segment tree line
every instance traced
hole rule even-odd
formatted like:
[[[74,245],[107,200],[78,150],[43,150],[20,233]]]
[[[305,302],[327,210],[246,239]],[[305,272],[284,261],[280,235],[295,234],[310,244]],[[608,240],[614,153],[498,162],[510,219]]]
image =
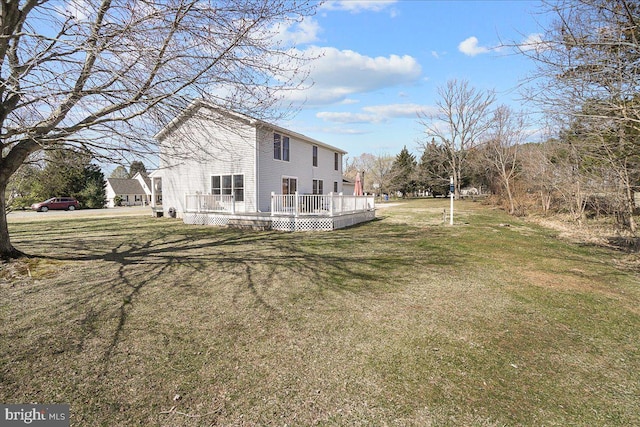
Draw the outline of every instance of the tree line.
[[[640,185],[640,6],[637,2],[622,0],[567,0],[548,3],[549,11],[557,17],[536,43],[518,48],[538,65],[525,96],[538,109],[538,131],[543,123],[551,136],[535,143],[531,143],[532,123],[526,115],[506,105],[496,105],[495,93],[472,87],[467,81],[451,80],[439,89],[435,112],[420,114],[418,120],[424,130],[424,140],[418,145],[422,153],[419,161],[405,148],[395,157],[362,155],[346,167],[367,169],[382,192],[399,192],[408,195],[427,188],[436,194],[443,192],[453,177],[456,198],[460,196],[462,187],[469,185],[489,190],[513,214],[522,215],[536,211],[546,214],[556,212],[568,214],[579,223],[589,216],[610,215],[621,229],[636,234]]]
[[[62,148],[45,152],[44,155],[32,157],[29,162],[21,166],[8,183],[6,190],[6,210],[28,209],[32,204],[46,200],[52,197],[70,196],[76,198],[83,208],[103,208],[106,202],[105,179],[100,166],[93,162],[92,156],[88,153],[77,150]]]

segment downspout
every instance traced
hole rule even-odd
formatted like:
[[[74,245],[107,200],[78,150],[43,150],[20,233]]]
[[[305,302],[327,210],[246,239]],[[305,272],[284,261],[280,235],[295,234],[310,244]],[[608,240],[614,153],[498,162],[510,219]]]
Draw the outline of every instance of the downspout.
[[[260,201],[259,197],[260,193],[259,172],[259,132],[257,124],[255,127],[254,150],[254,181],[255,185],[254,200],[254,205],[257,212],[261,212],[259,203]]]

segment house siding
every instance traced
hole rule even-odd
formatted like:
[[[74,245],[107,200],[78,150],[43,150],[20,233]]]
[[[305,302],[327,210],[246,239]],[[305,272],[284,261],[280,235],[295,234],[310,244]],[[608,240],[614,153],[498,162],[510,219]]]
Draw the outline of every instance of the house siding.
[[[162,205],[165,213],[171,208],[175,209],[177,216],[182,218],[185,208],[185,194],[211,194],[211,175],[244,175],[244,201],[236,204],[236,212],[269,212],[271,208],[271,192],[282,193],[282,177],[295,177],[298,181],[298,193],[309,194],[313,192],[313,180],[323,180],[323,193],[328,194],[334,190],[334,182],[338,183],[338,192],[342,191],[342,161],[343,151],[320,142],[312,140],[294,132],[234,113],[227,113],[205,105],[196,106],[175,119],[157,135],[160,149],[160,162],[157,177],[162,178]],[[273,132],[289,137],[289,161],[274,159]],[[312,167],[312,149],[314,145],[318,146],[318,167]],[[338,171],[334,167],[334,153],[339,155]]]
[[[267,128],[262,128],[257,131],[258,145],[258,162],[259,166],[258,179],[260,186],[260,198],[258,203],[260,211],[270,211],[270,197],[271,191],[278,194],[282,193],[282,177],[295,177],[298,181],[298,193],[303,194],[311,194],[313,189],[313,180],[324,180],[324,193],[327,194],[333,191],[333,183],[338,181],[338,192],[342,191],[342,153],[338,152],[339,156],[338,171],[334,170],[334,155],[336,151],[310,141],[306,141],[283,131],[274,130]],[[274,159],[273,138],[273,133],[279,133],[290,138],[290,161],[285,161]],[[314,145],[318,146],[318,167],[312,167],[312,149]]]
[[[239,120],[234,120],[232,126],[229,118],[200,107],[200,113],[192,117],[162,141],[161,146],[160,167],[163,171],[162,176],[163,207],[166,211],[172,207],[180,218],[184,212],[185,195],[198,193],[211,194],[211,175],[244,175],[244,202],[237,202],[238,209],[251,211],[256,209],[255,154],[256,135],[254,127]]]

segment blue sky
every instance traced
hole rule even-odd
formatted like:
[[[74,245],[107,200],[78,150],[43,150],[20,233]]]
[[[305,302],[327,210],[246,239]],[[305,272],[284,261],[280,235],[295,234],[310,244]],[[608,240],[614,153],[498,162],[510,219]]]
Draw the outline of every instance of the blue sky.
[[[289,29],[283,38],[295,34],[295,48],[303,52],[322,53],[322,57],[309,64],[310,79],[315,83],[310,89],[295,95],[296,100],[306,100],[300,112],[283,126],[348,151],[351,158],[363,153],[397,155],[403,146],[419,155],[418,144],[422,130],[416,118],[416,110],[428,111],[437,101],[437,89],[451,79],[466,80],[477,89],[496,90],[498,102],[522,109],[517,85],[533,70],[534,63],[506,48],[496,48],[503,42],[525,43],[540,34],[544,16],[539,15],[540,2],[520,0],[484,1],[422,1],[418,0],[382,1],[328,1],[319,8],[316,15]]]

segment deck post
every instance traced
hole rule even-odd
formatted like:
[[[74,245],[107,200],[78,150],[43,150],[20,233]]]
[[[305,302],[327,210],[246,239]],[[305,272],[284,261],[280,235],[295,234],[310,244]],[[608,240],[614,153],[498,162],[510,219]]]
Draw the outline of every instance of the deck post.
[[[231,197],[231,213],[234,214],[236,213],[235,206],[235,194],[232,194]]]
[[[155,198],[156,198],[155,191],[155,178],[151,178],[151,198],[150,205],[153,209],[154,208],[156,207]]]
[[[295,209],[295,214],[294,212],[296,219],[299,215],[299,200],[298,191],[296,191],[294,196],[295,198],[295,203],[294,201]]]
[[[274,216],[275,206],[275,192],[272,191],[271,194],[271,198],[270,203],[271,207],[270,210],[271,216]]]
[[[330,192],[329,196],[330,196],[329,210],[329,214],[332,218],[334,216],[333,207],[334,203],[333,202],[334,196],[334,192]]]

